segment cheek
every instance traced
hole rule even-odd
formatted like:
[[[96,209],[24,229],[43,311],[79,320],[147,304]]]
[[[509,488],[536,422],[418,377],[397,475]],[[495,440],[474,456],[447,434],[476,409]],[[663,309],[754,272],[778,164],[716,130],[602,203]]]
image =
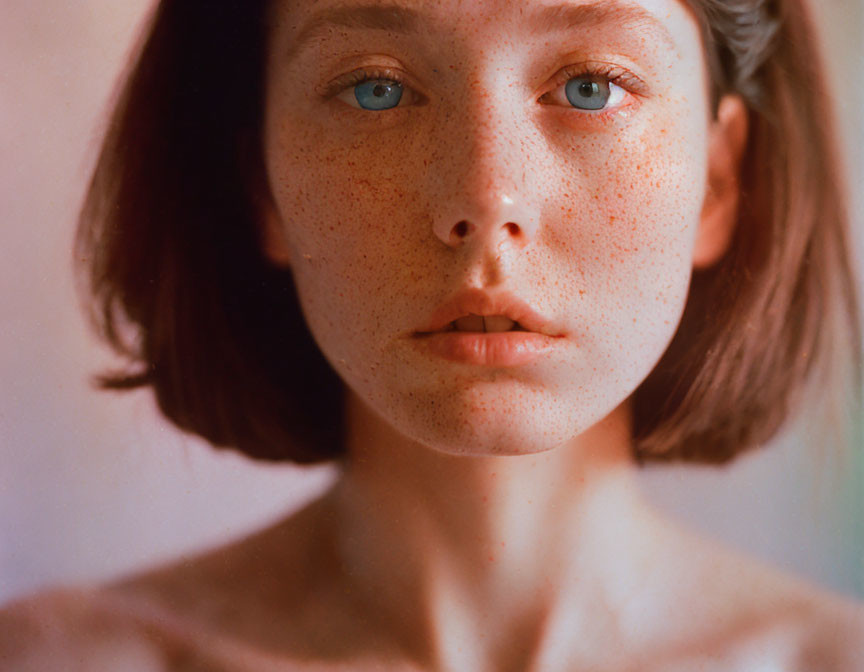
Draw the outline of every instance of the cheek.
[[[340,369],[350,368],[351,355],[369,357],[383,331],[405,328],[417,318],[398,314],[409,289],[429,286],[435,275],[429,264],[429,249],[421,255],[423,214],[416,198],[405,189],[417,181],[404,157],[418,154],[404,148],[392,149],[373,140],[353,141],[294,127],[277,130],[267,154],[270,179],[299,296],[308,323],[323,351],[333,359],[346,358],[348,362],[338,361]]]
[[[671,119],[652,120],[641,133],[638,127],[610,142],[599,141],[587,152],[580,146],[581,155],[593,157],[580,162],[558,204],[567,225],[545,230],[546,235],[554,238],[547,247],[558,252],[557,267],[570,269],[568,277],[574,296],[581,342],[614,359],[615,365],[653,366],[675,332],[687,295],[692,264],[692,251],[704,194],[705,153],[697,122]]]
[[[385,240],[391,243],[401,230],[405,233],[402,223],[413,203],[404,192],[404,186],[415,181],[405,166],[405,156],[411,153],[403,146],[395,149],[374,140],[358,141],[317,131],[314,126],[294,125],[277,130],[273,135],[274,141],[267,153],[271,184],[284,227],[284,233],[293,257],[311,256],[321,259],[351,259],[362,265],[365,253],[375,253]]]

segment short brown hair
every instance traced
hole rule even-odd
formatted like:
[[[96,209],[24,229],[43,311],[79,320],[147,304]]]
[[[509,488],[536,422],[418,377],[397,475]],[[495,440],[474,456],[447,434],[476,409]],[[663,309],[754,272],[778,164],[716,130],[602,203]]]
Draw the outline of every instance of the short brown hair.
[[[81,215],[75,253],[86,282],[91,316],[102,337],[129,359],[130,370],[101,377],[102,386],[116,390],[152,385],[161,411],[180,428],[255,458],[310,463],[339,457],[343,452],[343,383],[320,352],[304,322],[290,272],[270,264],[263,252],[257,194],[266,183],[260,147],[269,0],[161,0],[119,95]],[[729,251],[714,268],[695,272],[681,325],[664,357],[634,394],[634,448],[637,459],[721,463],[771,437],[786,417],[810,373],[841,351],[854,362],[855,392],[861,385],[860,321],[849,249],[847,202],[834,145],[833,120],[812,28],[801,0],[689,0],[702,31],[714,103],[725,93],[739,93],[748,104],[751,130],[744,162],[740,219]]]

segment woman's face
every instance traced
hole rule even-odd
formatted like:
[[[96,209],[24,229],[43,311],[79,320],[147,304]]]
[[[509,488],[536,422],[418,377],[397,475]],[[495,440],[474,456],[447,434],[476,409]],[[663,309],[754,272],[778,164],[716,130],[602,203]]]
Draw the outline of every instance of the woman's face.
[[[571,440],[619,407],[648,375],[674,335],[685,303],[706,188],[709,113],[702,50],[697,23],[680,1],[442,0],[346,3],[342,0],[276,0],[268,64],[264,153],[274,207],[268,222],[267,250],[274,260],[290,265],[307,323],[323,353],[354,393],[403,435],[443,451],[467,454],[519,454],[549,449]],[[540,355],[526,360],[451,361],[417,336],[444,301],[465,288],[494,295],[509,291],[547,319],[557,336]]]

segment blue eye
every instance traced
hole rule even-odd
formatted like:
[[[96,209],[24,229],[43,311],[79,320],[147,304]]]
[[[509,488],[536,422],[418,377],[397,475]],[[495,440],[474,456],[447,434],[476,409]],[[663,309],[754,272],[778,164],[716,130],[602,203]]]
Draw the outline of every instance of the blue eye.
[[[401,84],[395,81],[378,79],[362,82],[354,87],[354,96],[361,108],[368,110],[386,110],[396,107],[402,98],[403,88]]]
[[[589,110],[600,110],[606,106],[612,94],[609,82],[605,80],[586,76],[570,79],[565,86],[565,94],[568,101],[576,108]]]

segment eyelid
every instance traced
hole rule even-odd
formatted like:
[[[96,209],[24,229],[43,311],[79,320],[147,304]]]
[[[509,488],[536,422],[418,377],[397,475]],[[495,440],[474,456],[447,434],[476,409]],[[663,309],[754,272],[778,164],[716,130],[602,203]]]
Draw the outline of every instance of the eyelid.
[[[631,93],[639,95],[648,95],[649,87],[643,80],[627,69],[614,64],[602,62],[584,62],[584,63],[569,65],[563,68],[555,75],[554,86],[540,97],[541,99],[551,95],[557,89],[572,79],[580,77],[600,77]]]
[[[602,77],[617,85],[634,93],[644,95],[649,92],[649,87],[642,79],[629,70],[616,64],[595,61],[565,66],[556,76],[556,85],[563,84],[573,78],[583,76],[595,76]]]
[[[406,76],[398,70],[386,67],[371,66],[367,68],[360,68],[333,80],[320,89],[319,92],[326,100],[335,97],[347,90],[364,82],[369,81],[382,80],[395,82],[403,86],[403,94],[408,93],[412,103],[417,101],[420,97],[416,90],[406,84]],[[403,106],[401,101],[398,107]]]

